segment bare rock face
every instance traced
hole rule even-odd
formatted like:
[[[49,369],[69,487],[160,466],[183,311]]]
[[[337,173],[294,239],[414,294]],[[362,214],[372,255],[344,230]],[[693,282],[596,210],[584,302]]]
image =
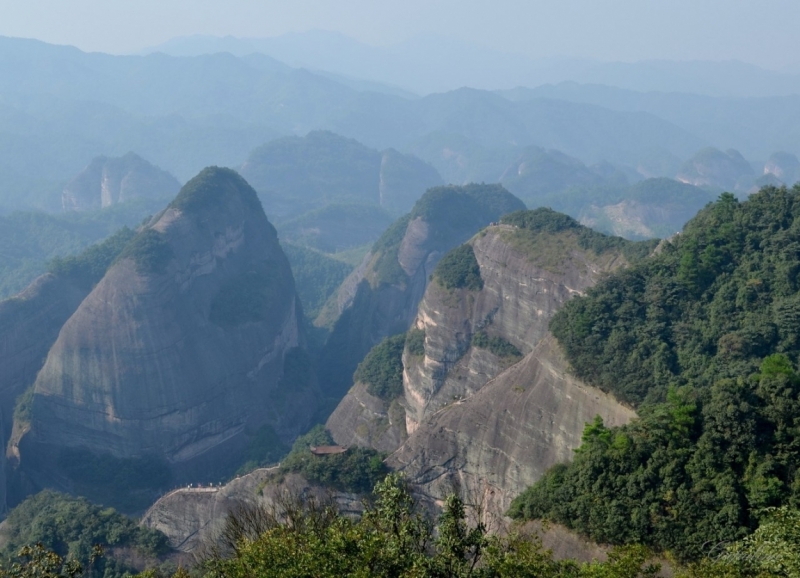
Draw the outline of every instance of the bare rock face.
[[[585,424],[600,414],[608,424],[625,424],[635,414],[609,396],[569,376],[565,359],[548,330],[550,320],[569,298],[584,293],[606,273],[627,265],[626,251],[635,244],[590,231],[568,217],[543,208],[510,216],[476,234],[467,244],[480,274],[481,284],[445,287],[438,268],[421,301],[412,327],[424,333],[424,349],[406,347],[403,357],[403,394],[391,403],[374,399],[358,384],[352,388],[326,424],[337,442],[390,449],[389,442],[397,439],[396,417],[386,415],[387,407],[397,407],[405,412],[407,438],[390,454],[387,464],[405,473],[424,503],[434,506],[456,487],[473,500],[484,504],[490,514],[500,521],[513,498],[542,476],[547,468],[571,458],[572,450],[579,446]]]
[[[470,397],[456,401],[425,418],[405,443],[389,457],[388,465],[406,474],[420,496],[434,504],[455,488],[460,488],[470,497],[479,499],[494,517],[500,518],[517,495],[540,478],[549,467],[571,459],[573,449],[579,446],[585,424],[599,414],[608,425],[620,425],[628,422],[635,414],[608,395],[582,383],[568,374],[563,357],[552,337],[547,336],[520,362],[503,372]]]
[[[62,206],[65,211],[80,211],[103,208],[134,199],[160,199],[173,197],[180,188],[180,183],[169,173],[158,168],[132,152],[122,157],[110,158],[102,156],[96,158],[66,186],[62,193]]]
[[[19,443],[22,466],[39,485],[65,486],[57,464],[63,451],[77,448],[121,459],[152,457],[165,461],[179,480],[184,473],[236,461],[250,434],[267,423],[288,441],[307,426],[317,397],[313,383],[282,385],[285,358],[302,345],[294,284],[286,258],[252,188],[233,171],[209,167],[188,183],[171,205],[136,235],[106,274],[62,328],[35,382],[29,431]]]
[[[425,356],[420,358],[406,356],[404,382],[408,432],[413,432],[426,416],[457,400],[471,396],[516,360],[500,356],[489,348],[474,346],[475,333],[482,331],[488,336],[504,340],[524,355],[531,352],[546,334],[550,319],[568,299],[594,285],[602,274],[627,263],[619,251],[611,251],[598,255],[577,245],[572,230],[536,238],[511,225],[498,225],[487,228],[470,242],[483,280],[483,288],[477,292],[465,289],[449,290],[436,283],[430,284],[418,310],[415,326],[425,332]]]
[[[235,479],[223,486],[217,487],[188,487],[175,490],[162,497],[145,512],[141,519],[141,525],[164,532],[172,547],[181,552],[198,554],[211,545],[224,526],[227,516],[243,505],[257,505],[268,508],[278,506],[285,497],[314,497],[323,501],[329,497],[334,499],[340,511],[346,514],[359,514],[363,509],[357,495],[339,492],[329,493],[308,483],[303,477],[294,474],[286,476],[279,484],[272,481],[276,468],[262,468]]]
[[[406,331],[413,320],[434,268],[444,253],[467,240],[479,230],[504,214],[525,208],[523,203],[498,185],[470,185],[463,187],[446,186],[430,189],[417,203],[411,213],[395,222],[375,244],[363,266],[356,269],[344,283],[339,295],[333,296],[317,320],[317,324],[332,324],[332,330],[321,356],[320,366],[326,369],[326,392],[338,401],[351,387],[353,374],[357,365],[371,348],[387,336]],[[333,322],[333,312],[341,313]]]
[[[337,444],[347,447],[351,446],[372,447],[379,451],[390,452],[399,447],[407,437],[405,412],[400,400],[388,402],[370,394],[364,383],[356,383],[338,405],[327,421],[326,426]]]

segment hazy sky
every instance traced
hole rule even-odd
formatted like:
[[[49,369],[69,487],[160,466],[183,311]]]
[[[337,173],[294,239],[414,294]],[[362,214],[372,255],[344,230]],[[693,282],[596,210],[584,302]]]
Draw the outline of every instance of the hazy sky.
[[[800,63],[800,0],[327,0],[132,0],[0,0],[0,35],[38,38],[49,42],[75,45],[83,49],[118,53],[133,52],[179,35],[202,34],[259,37],[316,29],[334,30],[370,44],[392,44],[418,34],[436,33],[506,51],[523,53],[533,57],[564,56],[590,57],[602,60],[681,59],[737,59],[776,69],[788,67],[797,70]]]

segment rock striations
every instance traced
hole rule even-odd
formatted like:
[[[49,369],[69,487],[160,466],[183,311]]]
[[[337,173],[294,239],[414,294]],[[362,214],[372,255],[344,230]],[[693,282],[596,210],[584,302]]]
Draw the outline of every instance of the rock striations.
[[[394,452],[387,462],[394,468],[405,472],[422,496],[435,501],[456,485],[483,496],[492,513],[502,514],[516,495],[541,476],[548,467],[570,458],[571,450],[579,445],[584,425],[599,413],[609,423],[625,423],[635,414],[609,396],[570,377],[560,351],[547,330],[550,318],[571,296],[584,293],[606,273],[627,264],[629,259],[648,251],[653,243],[637,244],[593,232],[567,217],[544,208],[512,214],[470,239],[467,250],[457,249],[440,262],[420,304],[413,327],[424,334],[424,353],[406,350],[403,355],[403,394],[396,400],[379,406],[360,383],[353,387],[326,423],[338,444],[370,445]],[[459,269],[468,268],[471,254],[480,280],[460,283]],[[389,442],[403,438],[397,432],[409,434],[403,444],[391,448]],[[397,415],[405,412],[405,423],[401,426]],[[464,252],[464,259],[451,259],[451,255]]]
[[[231,466],[241,455],[249,434],[267,424],[288,440],[306,428],[315,407],[314,383],[293,383],[290,396],[281,380],[287,353],[302,345],[297,298],[289,266],[253,189],[237,174],[229,169],[207,168],[187,184],[166,210],[149,222],[132,240],[62,328],[35,382],[29,430],[18,443],[22,467],[35,484],[69,488],[68,474],[56,467],[65,451],[78,449],[120,460],[151,457],[166,462],[176,479],[194,476],[198,470],[210,475],[207,465]]]
[[[367,352],[384,337],[406,331],[416,315],[417,306],[425,291],[431,274],[442,255],[468,239],[484,226],[499,219],[501,215],[524,208],[523,204],[499,185],[468,185],[461,187],[451,186],[434,188],[427,191],[409,214],[395,222],[375,244],[361,266],[354,271],[322,311],[315,324],[332,326],[332,331],[322,353],[320,365],[326,372],[325,390],[338,402],[352,384],[352,374]]]
[[[65,211],[80,211],[103,208],[135,199],[168,199],[174,196],[180,188],[180,183],[169,173],[151,164],[132,152],[121,157],[111,158],[101,156],[96,158],[63,189],[62,196],[62,206]]]

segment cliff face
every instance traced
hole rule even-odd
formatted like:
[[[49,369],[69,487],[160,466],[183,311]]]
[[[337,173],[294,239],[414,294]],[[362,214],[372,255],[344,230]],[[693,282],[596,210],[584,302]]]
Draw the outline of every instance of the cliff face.
[[[156,167],[132,152],[118,158],[97,157],[65,187],[62,193],[62,206],[65,211],[79,211],[103,208],[134,199],[145,198],[154,199],[169,198],[175,195],[180,188],[180,184],[171,174]]]
[[[332,330],[321,356],[320,367],[325,370],[326,389],[338,402],[352,384],[352,375],[357,365],[370,349],[386,336],[406,331],[416,315],[417,306],[424,293],[433,270],[444,253],[467,240],[480,229],[506,213],[524,208],[520,201],[500,186],[469,185],[465,187],[440,187],[429,190],[417,203],[412,212],[394,223],[375,244],[362,266],[356,269],[344,283],[339,293],[332,298],[317,320],[318,324],[330,323]]]
[[[583,292],[595,283],[601,274],[624,264],[625,260],[620,252],[612,251],[599,255],[578,247],[571,231],[538,238],[530,236],[527,231],[508,225],[497,225],[485,230],[470,242],[483,280],[483,288],[478,291],[465,289],[449,290],[436,283],[430,285],[420,305],[414,325],[425,332],[425,357],[406,356],[404,378],[408,431],[413,432],[426,416],[457,399],[468,398],[515,360],[513,355],[501,356],[490,347],[475,346],[475,334],[480,331],[490,338],[501,339],[513,346],[523,355],[529,353],[546,334],[549,320],[567,299]]]
[[[395,450],[387,463],[404,472],[424,500],[434,504],[456,486],[483,500],[490,512],[500,518],[512,499],[556,463],[569,460],[573,449],[578,446],[585,424],[599,414],[609,423],[625,423],[635,414],[609,396],[570,377],[558,346],[548,332],[549,320],[567,300],[593,286],[603,274],[626,265],[634,247],[647,247],[593,232],[568,217],[546,209],[514,214],[476,234],[468,243],[481,282],[454,287],[446,282],[451,255],[437,268],[421,302],[412,327],[424,333],[424,351],[407,348],[403,355],[403,394],[395,401],[383,401],[369,395],[362,383],[353,386],[326,423],[337,443],[370,446],[387,451]],[[405,413],[405,428],[399,419]]]
[[[231,170],[210,168],[187,183],[173,203],[138,234],[63,327],[35,382],[29,431],[19,443],[22,464],[38,483],[55,483],[60,475],[52,465],[63,450],[78,448],[123,459],[150,456],[166,461],[179,477],[199,464],[235,462],[250,433],[267,423],[288,440],[306,427],[316,399],[313,383],[282,384],[285,357],[301,344],[294,284],[287,261],[252,189]]]
[[[280,484],[269,483],[276,468],[262,468],[238,478],[221,487],[182,488],[165,495],[153,504],[142,517],[141,525],[161,531],[166,535],[172,547],[181,552],[200,554],[216,538],[223,527],[227,516],[243,505],[257,505],[268,508],[278,506],[285,496],[314,497],[323,501],[331,495],[341,512],[355,514],[363,511],[358,495],[339,492],[331,493],[310,484],[302,477],[294,474],[286,476]]]
[[[571,459],[573,449],[579,446],[585,424],[599,414],[607,425],[620,425],[628,422],[635,414],[608,395],[575,379],[568,374],[563,357],[553,338],[547,335],[525,358],[487,383],[471,396],[452,402],[435,413],[426,415],[406,442],[389,457],[388,465],[406,474],[420,496],[428,502],[436,503],[456,486],[473,499],[480,499],[495,519],[502,517],[513,499],[534,482],[551,466]]]

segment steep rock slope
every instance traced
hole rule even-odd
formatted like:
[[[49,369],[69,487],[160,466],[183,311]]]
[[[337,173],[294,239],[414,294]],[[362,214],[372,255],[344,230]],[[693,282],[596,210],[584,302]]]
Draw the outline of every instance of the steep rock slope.
[[[552,337],[548,335],[521,361],[484,385],[478,392],[464,400],[452,403],[433,415],[427,416],[405,443],[389,457],[389,467],[404,472],[424,500],[435,503],[455,487],[483,503],[488,514],[496,520],[502,517],[516,496],[543,475],[550,466],[570,460],[574,449],[580,445],[585,424],[599,414],[606,424],[622,425],[636,415],[611,396],[581,382],[569,374],[562,353]]]
[[[289,474],[279,484],[271,481],[276,468],[262,468],[237,478],[220,487],[181,488],[173,491],[157,500],[142,516],[141,525],[159,530],[167,536],[172,547],[182,552],[201,554],[219,534],[223,527],[227,516],[243,506],[257,505],[268,508],[278,505],[285,496],[315,497],[321,500],[331,496],[343,513],[358,513],[362,511],[358,495],[341,492],[330,492],[309,483],[299,475]]]
[[[444,253],[467,240],[479,230],[504,214],[524,208],[522,202],[498,185],[469,185],[462,187],[447,186],[430,189],[416,204],[412,212],[395,222],[374,245],[362,264],[348,278],[317,319],[317,324],[331,326],[332,330],[321,356],[320,367],[325,369],[325,391],[338,402],[352,384],[353,371],[369,350],[384,337],[405,331],[409,327],[436,264]]]
[[[626,423],[634,413],[606,395],[569,376],[560,351],[549,336],[548,321],[567,300],[594,285],[601,276],[649,253],[654,242],[635,243],[593,232],[570,218],[545,208],[508,215],[441,259],[419,307],[412,331],[424,334],[422,349],[408,338],[402,360],[403,394],[396,400],[377,400],[360,383],[353,387],[326,423],[338,444],[368,445],[387,450],[407,433],[409,437],[389,459],[390,466],[404,471],[423,497],[436,501],[455,483],[471,493],[480,492],[491,512],[500,516],[515,496],[553,464],[568,459],[573,448],[578,446],[585,423],[598,414],[613,423]],[[405,412],[405,425],[397,418]]]
[[[110,158],[103,156],[97,157],[80,173],[69,182],[62,192],[62,206],[65,211],[79,211],[103,208],[127,201],[140,198],[153,199],[172,198],[178,191],[181,185],[171,174],[151,164],[134,153],[130,152],[122,157]]]
[[[594,285],[602,274],[626,264],[624,249],[634,245],[619,239],[609,238],[586,229],[570,218],[545,208],[513,215],[478,235],[469,242],[481,279],[480,287],[452,286],[447,277],[447,270],[438,269],[420,305],[414,326],[425,333],[425,356],[406,356],[404,363],[405,404],[409,431],[413,431],[425,416],[458,399],[469,397],[509,365],[531,351],[546,334],[549,320],[566,300]]]
[[[120,460],[148,457],[165,462],[177,477],[234,464],[250,434],[266,423],[287,439],[300,432],[314,409],[313,383],[294,383],[292,392],[281,382],[285,357],[301,345],[295,289],[288,263],[253,189],[233,171],[211,167],[189,181],[170,206],[134,237],[108,272],[63,327],[35,383],[29,431],[19,442],[22,467],[38,485],[53,484],[69,489],[61,459],[75,449]]]

